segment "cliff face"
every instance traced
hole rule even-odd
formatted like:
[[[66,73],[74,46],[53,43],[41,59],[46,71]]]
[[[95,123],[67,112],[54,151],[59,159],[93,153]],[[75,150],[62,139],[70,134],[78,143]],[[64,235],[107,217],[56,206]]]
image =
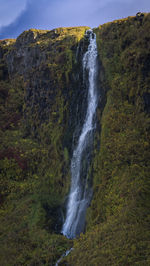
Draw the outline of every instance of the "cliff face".
[[[2,241],[3,249],[2,256],[3,265],[12,265],[12,258],[14,257],[14,265],[29,264],[35,264],[41,265],[47,263],[52,264],[61,255],[62,251],[66,249],[67,240],[61,235],[53,235],[61,229],[63,216],[62,213],[62,207],[70,185],[70,159],[72,152],[72,140],[76,124],[80,124],[74,136],[74,145],[79,134],[80,126],[83,122],[86,102],[86,89],[82,81],[82,56],[88,44],[86,39],[84,39],[84,34],[88,27],[81,27],[77,28],[62,28],[52,31],[46,31],[30,30],[22,34],[15,40],[11,40],[1,41],[0,45],[1,65],[1,79],[0,83],[1,103],[1,135],[2,139],[0,156],[1,162],[1,201],[2,207],[1,212],[2,216],[1,221]]]
[[[131,17],[103,25],[96,29],[98,47],[101,64],[100,69],[100,82],[106,103],[101,116],[101,109],[103,106],[103,102],[99,105],[97,117],[98,117],[98,128],[101,128],[99,135],[98,131],[95,142],[95,156],[93,159],[93,173],[94,187],[93,199],[87,215],[87,222],[88,232],[75,241],[74,249],[68,258],[69,265],[149,265],[150,261],[149,230],[149,221],[150,188],[149,177],[150,169],[149,165],[150,153],[149,140],[150,119],[149,115],[150,83],[150,33],[149,29],[150,23],[150,15],[145,16],[140,19],[137,17]]]
[[[78,27],[76,28],[61,28],[51,31],[30,30],[21,34],[16,40],[5,40],[0,42],[0,87],[1,115],[0,128],[2,141],[0,154],[1,182],[1,246],[2,265],[53,265],[62,253],[72,245],[73,242],[58,234],[63,220],[62,210],[69,187],[70,181],[70,160],[73,148],[79,135],[85,112],[87,92],[82,79],[82,55],[86,51],[88,43],[84,35],[85,31],[89,27]],[[149,32],[150,22],[150,15],[146,14],[143,16],[131,17],[105,24],[95,29],[97,40],[99,56],[99,89],[101,95],[97,112],[97,129],[95,137],[95,148],[90,171],[93,177],[93,199],[87,214],[87,232],[74,242],[74,249],[62,264],[75,265],[149,265],[149,236],[148,232],[149,220],[149,205],[150,201],[149,188],[149,113],[150,93],[149,89],[150,79],[150,36]]]

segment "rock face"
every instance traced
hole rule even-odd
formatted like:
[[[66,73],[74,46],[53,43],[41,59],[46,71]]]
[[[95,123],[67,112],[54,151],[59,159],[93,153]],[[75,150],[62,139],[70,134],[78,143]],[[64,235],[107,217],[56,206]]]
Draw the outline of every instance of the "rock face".
[[[87,94],[87,90],[83,83],[83,77],[81,60],[83,54],[87,48],[88,44],[86,39],[84,39],[84,34],[88,27],[79,27],[75,28],[61,28],[54,31],[46,31],[30,30],[21,34],[16,41],[7,40],[0,43],[0,50],[1,60],[0,71],[1,79],[0,83],[1,105],[1,122],[0,124],[3,141],[0,154],[1,163],[2,205],[9,204],[14,208],[15,200],[11,201],[12,195],[18,195],[15,199],[23,203],[24,207],[19,208],[20,212],[17,216],[12,212],[17,228],[20,219],[25,219],[29,227],[29,233],[37,234],[35,228],[41,228],[45,235],[41,236],[38,246],[45,238],[50,239],[51,237],[50,233],[55,233],[59,231],[62,225],[62,207],[69,188],[70,180],[70,158],[72,154],[72,147],[76,142],[81,129],[79,125],[83,123]],[[54,241],[68,243],[61,235],[55,237]],[[50,264],[55,259],[55,256],[48,255]],[[32,235],[30,243],[25,249],[31,247],[34,241]],[[17,247],[14,252],[14,255],[17,259],[19,250]],[[8,212],[7,207],[3,215],[7,218]],[[17,237],[21,238],[21,232],[19,232]],[[28,229],[27,230],[25,236],[27,238]],[[4,243],[8,239],[4,237]],[[15,239],[11,237],[13,244]],[[58,246],[64,244],[57,244],[56,251]],[[40,266],[42,259],[39,258]],[[26,202],[24,197],[28,198]],[[10,265],[12,260],[10,256]],[[14,265],[18,262],[14,261]],[[25,218],[23,213],[25,211]],[[8,228],[10,228],[9,221]]]
[[[79,27],[75,28],[61,28],[50,31],[30,30],[23,33],[15,40],[6,40],[0,41],[0,108],[1,115],[0,126],[0,132],[2,140],[0,144],[1,192],[0,202],[2,207],[0,213],[1,249],[1,257],[2,265],[53,265],[62,254],[73,245],[72,241],[59,234],[63,219],[63,210],[70,183],[70,160],[73,148],[77,141],[85,115],[87,92],[82,79],[81,57],[88,47],[88,40],[83,36],[88,27]],[[74,241],[75,248],[60,264],[65,265],[149,265],[149,206],[150,200],[149,189],[149,117],[150,49],[149,40],[150,14],[138,14],[135,16],[102,25],[94,30],[97,36],[97,40],[99,56],[99,86],[101,90],[97,112],[97,125],[93,158],[89,173],[93,178],[93,199],[87,214],[87,226],[86,233]]]
[[[93,199],[87,215],[87,230],[86,234],[77,239],[74,244],[75,248],[68,257],[67,261],[69,265],[148,265],[150,251],[147,243],[149,242],[149,206],[150,202],[149,163],[150,154],[149,123],[149,106],[150,74],[150,43],[149,45],[150,35],[149,29],[150,23],[150,14],[142,16],[142,23],[134,17],[116,21],[101,26],[95,30],[101,63],[99,77],[101,85],[103,89],[103,100],[100,102],[98,110],[98,123],[100,130],[100,135],[97,131],[97,143],[95,139],[95,156],[93,159]],[[106,103],[101,116],[102,108],[106,98]]]

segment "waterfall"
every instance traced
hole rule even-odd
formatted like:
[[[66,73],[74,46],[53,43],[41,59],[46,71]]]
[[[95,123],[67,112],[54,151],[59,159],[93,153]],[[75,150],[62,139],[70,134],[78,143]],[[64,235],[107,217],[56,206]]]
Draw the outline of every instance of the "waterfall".
[[[87,108],[86,115],[81,132],[78,140],[77,145],[74,150],[71,162],[71,185],[70,190],[67,207],[66,219],[63,225],[62,232],[67,238],[74,238],[82,232],[84,231],[86,210],[89,204],[91,199],[91,195],[92,191],[88,184],[87,175],[89,163],[89,154],[92,149],[93,139],[93,131],[95,127],[95,120],[94,118],[96,110],[97,104],[96,78],[97,76],[97,53],[96,36],[92,30],[87,30],[86,34],[89,39],[89,44],[88,49],[83,56],[82,64],[83,66],[83,79],[85,83],[87,75],[88,77],[87,83],[88,85],[88,89]]]

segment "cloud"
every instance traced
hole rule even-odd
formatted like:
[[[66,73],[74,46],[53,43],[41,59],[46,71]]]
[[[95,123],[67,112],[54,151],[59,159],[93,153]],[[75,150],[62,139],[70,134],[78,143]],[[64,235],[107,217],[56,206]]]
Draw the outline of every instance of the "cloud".
[[[26,7],[18,16],[14,21],[7,26],[2,27],[0,30],[0,39],[8,38],[14,38],[20,34],[21,32],[30,28],[39,28],[46,27],[46,26],[50,28],[48,21],[50,21],[50,17],[49,16],[46,18],[45,14],[51,3],[51,1],[47,0],[37,0],[39,1],[33,0],[28,0],[26,3]],[[9,0],[5,0],[7,1]]]
[[[23,10],[24,10],[26,6],[27,0],[9,0],[1,0],[0,7],[0,27],[8,25],[14,21]]]
[[[25,3],[26,1],[26,8],[20,14],[18,9],[18,17],[12,22],[7,26],[3,27],[0,31],[0,39],[5,38],[11,37],[12,38],[18,36],[21,32],[30,28],[48,29],[52,29],[57,27],[86,25],[91,27],[95,27],[108,21],[124,17],[131,15],[135,15],[139,11],[148,12],[150,8],[150,2],[147,0],[83,0],[27,0],[21,0]],[[13,0],[1,0],[8,2]],[[17,4],[19,0],[14,0]]]

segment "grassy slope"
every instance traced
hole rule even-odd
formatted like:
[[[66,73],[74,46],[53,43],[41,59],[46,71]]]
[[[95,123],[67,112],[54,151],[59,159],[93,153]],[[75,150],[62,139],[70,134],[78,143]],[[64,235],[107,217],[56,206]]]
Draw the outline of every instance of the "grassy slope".
[[[149,163],[150,157],[149,137],[150,119],[149,115],[150,93],[149,85],[150,81],[150,14],[146,14],[142,20],[131,17],[105,24],[96,29],[98,47],[101,66],[100,81],[106,94],[106,104],[101,118],[100,109],[98,111],[98,123],[101,128],[101,135],[97,135],[97,140],[100,141],[100,149],[95,143],[95,156],[93,164],[94,174],[94,196],[87,216],[88,232],[75,241],[73,250],[67,260],[70,265],[126,265],[150,265],[150,233],[149,235],[150,213],[149,209],[150,203],[150,181],[149,177],[150,169]]]
[[[69,149],[68,140],[73,129],[69,128],[68,121],[69,114],[72,102],[76,102],[77,93],[76,84],[73,84],[71,72],[78,67],[76,60],[76,52],[79,41],[83,38],[86,27],[79,27],[77,28],[60,28],[54,31],[44,31],[32,30],[25,32],[15,40],[0,41],[0,55],[1,59],[0,70],[0,97],[1,105],[0,109],[1,113],[0,130],[1,137],[0,148],[0,166],[1,170],[0,179],[1,204],[0,217],[1,245],[0,251],[1,265],[5,266],[14,265],[52,265],[70,245],[71,241],[68,240],[63,236],[55,234],[60,228],[60,207],[68,190],[70,181],[69,164]]]

